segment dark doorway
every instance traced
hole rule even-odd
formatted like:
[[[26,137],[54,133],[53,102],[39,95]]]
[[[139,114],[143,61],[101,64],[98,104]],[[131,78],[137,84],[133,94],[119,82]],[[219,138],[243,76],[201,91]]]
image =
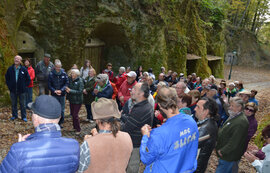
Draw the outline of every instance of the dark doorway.
[[[196,67],[197,59],[193,60],[188,60],[186,61],[186,65],[187,75],[189,75],[195,72],[196,72]]]
[[[90,38],[96,38],[104,42],[104,46],[98,48],[100,52],[99,51],[100,57],[100,66],[99,66],[101,71],[106,68],[106,64],[110,62],[113,66],[113,71],[117,73],[120,66],[132,66],[135,61],[132,57],[131,51],[130,49],[129,42],[125,34],[124,28],[120,25],[115,24],[111,23],[104,23],[99,25],[98,25],[92,33],[91,32]]]

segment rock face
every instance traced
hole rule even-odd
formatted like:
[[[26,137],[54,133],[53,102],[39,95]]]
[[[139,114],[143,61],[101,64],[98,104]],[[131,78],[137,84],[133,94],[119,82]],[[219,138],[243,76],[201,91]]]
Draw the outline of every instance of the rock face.
[[[207,54],[223,57],[224,49],[222,27],[211,26],[207,25],[207,13],[197,1],[187,0],[170,1],[144,0],[93,0],[89,1],[81,0],[9,0],[1,3],[0,15],[4,16],[4,21],[12,21],[6,26],[17,51],[24,56],[29,56],[34,59],[40,60],[45,52],[50,53],[54,59],[59,58],[67,71],[74,63],[82,66],[85,59],[90,59],[98,72],[105,68],[106,63],[111,62],[114,68],[114,71],[118,71],[119,66],[131,66],[134,70],[141,64],[144,70],[152,67],[154,72],[159,73],[161,65],[179,73],[195,72],[202,77],[208,77],[211,73],[218,77],[222,77],[223,73],[223,60],[219,60],[213,63],[210,69]],[[187,53],[197,55],[202,59],[187,61]],[[23,41],[28,43],[27,39],[31,41],[33,47],[27,51],[20,51],[25,50]],[[96,44],[95,40],[100,40],[100,43]]]
[[[225,37],[227,48],[226,52],[225,61],[226,65],[231,63],[230,59],[234,50],[237,52],[236,56],[235,56],[233,64],[236,65],[248,66],[269,68],[269,59],[270,61],[269,53],[265,52],[262,47],[254,33],[244,30],[230,26],[226,26],[226,37]]]

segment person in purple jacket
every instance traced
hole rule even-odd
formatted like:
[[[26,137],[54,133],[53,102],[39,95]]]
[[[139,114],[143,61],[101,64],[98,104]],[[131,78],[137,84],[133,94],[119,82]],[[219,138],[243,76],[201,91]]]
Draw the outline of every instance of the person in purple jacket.
[[[256,111],[258,110],[257,105],[253,102],[248,102],[245,106],[244,113],[246,116],[249,122],[248,134],[246,143],[246,147],[247,147],[250,140],[256,132],[257,130],[257,125],[258,127],[257,121],[255,117]]]

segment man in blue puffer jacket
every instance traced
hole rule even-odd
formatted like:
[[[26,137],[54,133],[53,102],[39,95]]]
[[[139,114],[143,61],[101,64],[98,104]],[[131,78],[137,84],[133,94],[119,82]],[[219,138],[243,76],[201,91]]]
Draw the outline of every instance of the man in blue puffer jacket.
[[[199,135],[198,130],[196,123],[191,116],[185,114],[179,113],[177,106],[177,95],[175,89],[164,87],[160,89],[158,94],[156,98],[159,105],[162,116],[168,120],[165,123],[159,127],[152,130],[150,126],[148,125],[143,126],[141,130],[143,135],[141,142],[140,151],[140,158],[143,163],[146,164],[145,173],[153,172],[164,173],[191,173],[195,171],[197,166],[196,156],[197,156],[198,143],[198,139]]]
[[[34,103],[29,103],[28,106],[33,110],[32,118],[33,124],[35,128],[35,133],[22,136],[20,133],[18,143],[13,144],[10,150],[0,166],[0,173],[16,173],[20,172],[31,173],[74,173],[78,169],[79,161],[79,156],[80,152],[79,147],[79,143],[75,140],[61,137],[61,129],[58,123],[61,113],[61,105],[54,97],[46,95],[40,95]]]

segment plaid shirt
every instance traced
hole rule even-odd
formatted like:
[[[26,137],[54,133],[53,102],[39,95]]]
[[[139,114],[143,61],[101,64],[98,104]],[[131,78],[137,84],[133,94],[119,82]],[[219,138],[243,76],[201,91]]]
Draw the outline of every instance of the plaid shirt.
[[[41,124],[35,128],[36,133],[37,132],[48,131],[61,131],[61,129],[59,125],[54,123],[44,123],[46,124]]]
[[[79,166],[78,173],[82,173],[86,170],[87,170],[90,164],[90,162],[91,156],[89,147],[87,142],[85,140],[80,147],[80,162]],[[99,130],[99,134],[104,133],[112,133],[111,131],[107,130]]]

